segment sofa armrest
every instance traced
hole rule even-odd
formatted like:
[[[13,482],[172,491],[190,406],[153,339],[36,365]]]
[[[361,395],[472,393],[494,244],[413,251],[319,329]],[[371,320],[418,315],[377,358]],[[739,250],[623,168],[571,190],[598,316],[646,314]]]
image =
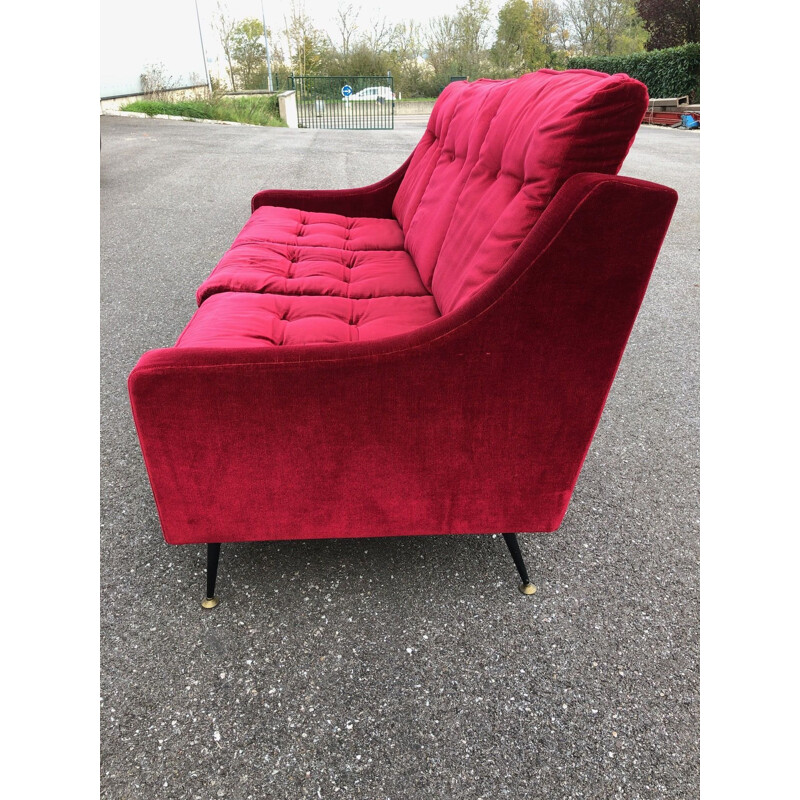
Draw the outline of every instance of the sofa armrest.
[[[311,212],[335,213],[355,217],[392,218],[392,204],[398,188],[411,160],[410,155],[407,160],[396,170],[384,179],[368,186],[350,189],[322,190],[264,190],[255,194],[251,201],[251,212],[264,205],[294,208]]]
[[[173,543],[417,534],[552,531],[561,523],[677,200],[673,190],[633,179],[584,174],[569,180],[499,277],[454,312],[410,334],[374,342],[299,347],[220,350],[176,348],[147,352],[130,375],[129,387],[135,420],[166,540]]]

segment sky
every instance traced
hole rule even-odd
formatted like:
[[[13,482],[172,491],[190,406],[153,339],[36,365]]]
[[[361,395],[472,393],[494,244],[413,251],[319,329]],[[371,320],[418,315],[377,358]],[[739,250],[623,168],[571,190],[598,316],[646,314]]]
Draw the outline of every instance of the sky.
[[[199,29],[194,0],[105,0],[100,5],[100,97],[138,92],[140,75],[149,64],[164,64],[166,75],[186,78],[194,72],[206,80],[200,38],[201,28],[206,57],[213,59],[221,55],[218,37],[210,26],[210,19],[216,8],[217,0],[196,0],[201,22]],[[461,0],[384,0],[377,4],[352,0],[341,0],[342,5],[352,4],[355,9],[361,7],[359,22],[367,25],[371,19],[384,17],[391,22],[412,19],[424,23],[435,17],[452,13]],[[339,0],[299,0],[318,26],[335,35],[335,16]],[[283,28],[283,16],[288,11],[290,0],[264,0],[263,4],[267,27],[276,32]],[[221,0],[233,18],[261,17],[262,0]],[[491,4],[495,11],[501,3],[495,0]]]

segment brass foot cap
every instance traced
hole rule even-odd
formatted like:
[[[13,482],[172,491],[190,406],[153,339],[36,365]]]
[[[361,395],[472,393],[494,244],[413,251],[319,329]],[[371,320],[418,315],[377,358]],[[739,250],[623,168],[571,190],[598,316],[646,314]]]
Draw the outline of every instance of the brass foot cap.
[[[525,595],[530,595],[534,594],[537,590],[533,584],[530,583],[520,584],[519,588],[520,592]]]
[[[203,600],[201,604],[203,608],[207,609],[211,609],[215,607],[219,604],[219,600],[215,597],[208,598],[208,597]]]

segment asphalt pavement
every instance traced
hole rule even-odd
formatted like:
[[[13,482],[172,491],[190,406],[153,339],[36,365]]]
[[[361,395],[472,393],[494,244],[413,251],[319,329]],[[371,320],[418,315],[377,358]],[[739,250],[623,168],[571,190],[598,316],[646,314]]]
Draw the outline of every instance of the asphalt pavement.
[[[422,135],[425,118],[398,118],[395,131],[314,131],[103,117],[101,163],[101,686],[101,796],[108,800],[366,798],[370,800],[475,799],[693,800],[699,788],[699,133],[643,126],[621,172],[672,186],[681,195],[673,222],[565,520],[557,533],[519,536],[537,594],[524,598],[503,539],[486,536],[394,538],[241,544],[222,548],[216,610],[203,611],[205,548],[164,544],[136,436],[126,392],[126,377],[144,350],[172,345],[195,309],[194,293],[248,218],[250,196],[263,188],[333,188],[366,185],[400,166]]]

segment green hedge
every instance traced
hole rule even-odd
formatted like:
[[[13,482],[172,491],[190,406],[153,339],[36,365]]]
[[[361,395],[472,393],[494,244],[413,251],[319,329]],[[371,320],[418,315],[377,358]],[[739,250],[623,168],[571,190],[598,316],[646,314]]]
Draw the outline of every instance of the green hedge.
[[[617,56],[571,57],[567,62],[567,69],[591,69],[611,74],[616,73],[625,73],[647,85],[650,98],[662,98],[689,95],[691,102],[700,102],[700,43],[690,43],[683,46],[634,54]]]

